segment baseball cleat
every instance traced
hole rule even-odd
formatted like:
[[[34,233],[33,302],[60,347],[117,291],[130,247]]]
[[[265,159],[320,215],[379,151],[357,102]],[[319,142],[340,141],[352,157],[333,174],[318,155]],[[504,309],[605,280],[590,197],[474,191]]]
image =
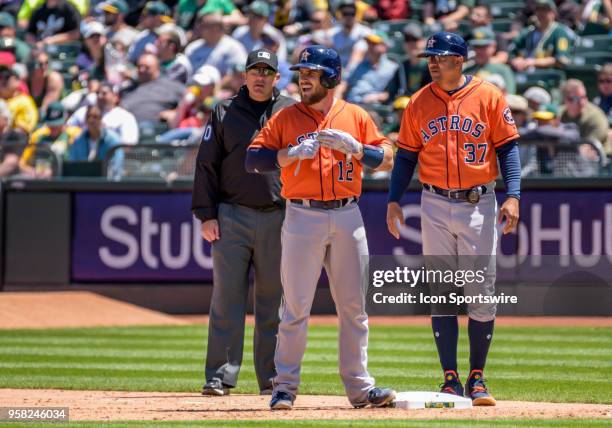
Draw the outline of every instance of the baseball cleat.
[[[214,379],[207,381],[202,390],[202,395],[211,396],[224,396],[230,394],[229,388],[225,385],[218,379]]]
[[[465,385],[465,396],[472,399],[472,404],[475,406],[496,406],[496,401],[489,392],[486,386],[482,370],[472,370]]]
[[[293,400],[290,394],[283,391],[277,391],[272,394],[272,398],[270,402],[270,406],[271,410],[291,410],[293,406]]]
[[[260,390],[259,396],[260,395],[267,395],[271,396],[273,392],[274,391],[270,388],[268,388],[266,389]]]
[[[395,400],[396,396],[396,392],[389,388],[383,388],[375,387],[370,389],[367,396],[367,401],[362,403],[353,404],[353,407],[358,408],[363,408],[369,405],[371,407],[393,407]]]
[[[462,385],[459,379],[457,372],[453,370],[448,370],[444,372],[444,382],[441,386],[440,392],[443,393],[451,394],[463,397],[464,395],[464,390]]]

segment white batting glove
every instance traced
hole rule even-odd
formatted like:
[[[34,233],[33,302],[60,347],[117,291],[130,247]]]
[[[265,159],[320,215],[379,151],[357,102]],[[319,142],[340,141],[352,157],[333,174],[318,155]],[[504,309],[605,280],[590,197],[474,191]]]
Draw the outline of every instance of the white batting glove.
[[[319,149],[320,144],[317,140],[311,139],[305,139],[299,144],[288,149],[287,156],[291,158],[296,158],[300,160],[305,159],[313,159],[316,155]]]
[[[317,139],[321,144],[334,150],[337,150],[346,154],[352,155],[360,153],[363,148],[362,144],[351,135],[349,133],[335,129],[325,129],[318,133]]]

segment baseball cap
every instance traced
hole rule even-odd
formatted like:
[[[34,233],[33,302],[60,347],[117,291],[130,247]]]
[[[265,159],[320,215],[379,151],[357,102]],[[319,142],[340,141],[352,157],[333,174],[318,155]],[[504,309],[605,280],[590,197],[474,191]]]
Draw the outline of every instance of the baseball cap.
[[[513,112],[527,112],[528,108],[528,102],[523,96],[511,94],[506,94],[505,98],[508,105]]]
[[[472,46],[488,46],[496,41],[494,33],[491,28],[484,26],[478,27],[472,31],[472,37],[468,43]]]
[[[552,0],[535,0],[534,5],[535,8],[542,8],[546,7],[550,9],[550,10],[557,11],[557,7],[554,1]]]
[[[277,57],[275,53],[265,48],[254,50],[248,55],[245,67],[247,70],[254,66],[258,64],[265,64],[274,70],[278,72],[278,61]]]
[[[0,64],[0,75],[2,78],[6,78],[10,76],[12,76],[19,77],[18,73],[10,66],[5,64]]]
[[[15,39],[10,37],[0,37],[0,51],[4,51],[15,52],[16,47],[15,43]]]
[[[551,120],[555,118],[559,113],[559,109],[556,105],[549,103],[545,104],[542,104],[537,111],[532,114],[532,118],[539,120]]]
[[[402,110],[406,108],[410,100],[410,96],[399,96],[394,100],[393,105],[393,109],[396,110]]]
[[[4,28],[6,27],[15,28],[16,26],[15,18],[10,14],[6,12],[1,12],[0,15],[0,27]]]
[[[350,7],[354,9],[356,9],[356,1],[354,0],[340,0],[337,5],[337,10],[341,10],[341,9]]]
[[[550,94],[546,90],[538,86],[534,86],[527,89],[523,95],[528,101],[532,101],[538,104],[547,104],[551,103],[552,99]]]
[[[97,21],[90,21],[83,26],[82,30],[82,34],[85,39],[97,34],[102,35],[106,35],[106,30],[103,24]]]
[[[422,38],[423,36],[423,31],[420,25],[416,23],[412,22],[414,23],[408,23],[403,29],[404,40],[417,40]]]
[[[122,15],[128,14],[129,10],[128,4],[123,0],[109,0],[100,4],[99,8],[103,11],[114,14],[124,14]]]
[[[220,73],[216,67],[209,65],[204,65],[198,69],[192,78],[193,82],[198,86],[206,86],[212,84],[216,84],[221,81],[221,77]]]
[[[374,30],[373,32],[365,36],[365,39],[370,42],[376,44],[384,43],[385,45],[389,46],[390,42],[388,35],[384,32],[380,30]]]
[[[14,53],[9,51],[0,51],[0,65],[11,66],[15,64],[16,62],[16,58]]]
[[[248,8],[248,12],[258,16],[265,17],[269,16],[271,12],[270,6],[266,1],[260,0],[255,0],[254,2],[250,4]]]
[[[56,101],[49,104],[46,111],[44,118],[44,122],[49,126],[59,126],[65,124],[65,110],[62,104]]]
[[[172,38],[174,42],[178,44],[181,49],[187,44],[187,36],[182,28],[173,23],[167,23],[158,27],[155,32],[158,36],[164,34],[168,34]]]
[[[171,16],[170,18],[171,13],[169,7],[164,3],[160,1],[151,1],[146,3],[143,10],[143,14],[154,16],[162,16],[162,21],[167,22],[171,22]]]

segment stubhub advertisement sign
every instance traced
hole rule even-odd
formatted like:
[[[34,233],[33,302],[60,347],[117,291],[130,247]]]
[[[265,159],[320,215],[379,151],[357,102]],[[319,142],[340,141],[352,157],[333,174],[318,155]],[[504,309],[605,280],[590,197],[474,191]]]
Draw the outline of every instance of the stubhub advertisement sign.
[[[210,281],[212,277],[212,262],[209,245],[200,237],[200,222],[190,214],[191,193],[76,193],[74,201],[74,222],[72,249],[72,281],[140,280],[159,281]]]
[[[207,282],[212,281],[212,262],[209,245],[200,237],[200,222],[192,217],[190,210],[191,193],[79,193],[75,194],[72,251],[72,281],[184,281]],[[530,278],[551,279],[559,269],[567,271],[586,270],[612,277],[612,192],[605,190],[577,191],[552,190],[548,191],[523,191],[521,202],[521,216],[517,233],[508,235],[499,240],[497,266],[507,272],[525,272]],[[412,192],[405,195],[402,204],[408,227],[401,229],[401,240],[396,240],[388,233],[386,223],[386,192],[364,192],[359,204],[363,215],[371,255],[421,255],[420,210],[420,193]],[[512,279],[500,271],[500,279]],[[498,192],[498,200],[502,202],[504,193]]]

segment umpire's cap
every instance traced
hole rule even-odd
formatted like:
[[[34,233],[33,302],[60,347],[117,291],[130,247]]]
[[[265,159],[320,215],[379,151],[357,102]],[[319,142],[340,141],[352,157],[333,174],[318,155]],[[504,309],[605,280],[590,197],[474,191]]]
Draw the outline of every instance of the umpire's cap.
[[[435,32],[427,41],[425,51],[418,55],[419,57],[440,56],[460,56],[466,58],[468,53],[468,45],[462,37],[454,33],[446,32]]]
[[[291,70],[298,70],[302,68],[317,70],[322,70],[321,83],[324,87],[330,89],[338,85],[341,80],[341,60],[339,54],[333,49],[320,45],[312,45],[304,49],[299,56],[299,62],[290,67]]]

